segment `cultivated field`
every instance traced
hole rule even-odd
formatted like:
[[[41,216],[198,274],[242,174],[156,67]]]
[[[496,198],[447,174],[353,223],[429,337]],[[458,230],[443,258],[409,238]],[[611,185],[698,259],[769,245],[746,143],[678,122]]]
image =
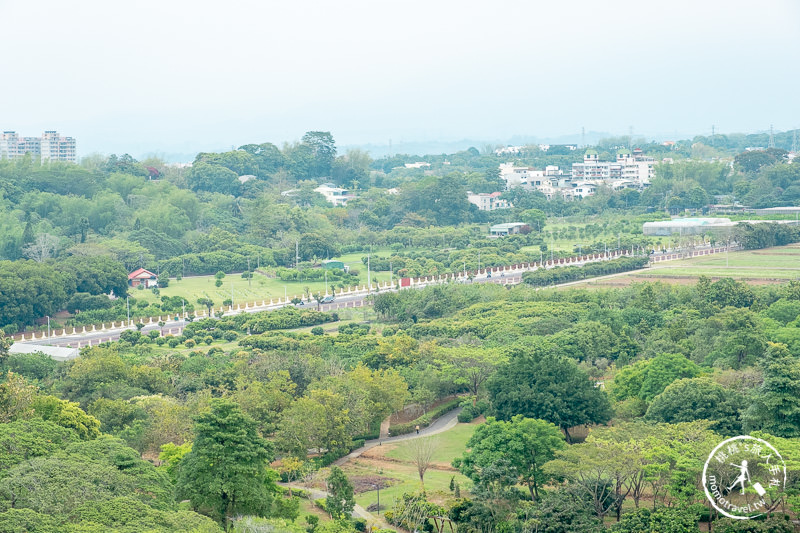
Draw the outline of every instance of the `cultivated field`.
[[[636,282],[649,281],[660,281],[679,284],[694,283],[699,276],[709,276],[712,280],[727,277],[756,284],[779,283],[800,279],[800,243],[787,246],[748,251],[741,251],[697,257],[685,260],[657,263],[647,270],[594,280],[585,285],[606,287],[623,286]]]

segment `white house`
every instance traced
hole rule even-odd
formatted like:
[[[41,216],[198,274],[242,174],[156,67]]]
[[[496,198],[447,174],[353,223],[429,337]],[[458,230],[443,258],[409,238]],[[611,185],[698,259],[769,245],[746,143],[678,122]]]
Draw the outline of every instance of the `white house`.
[[[355,195],[348,194],[348,190],[343,188],[337,187],[330,183],[324,183],[313,190],[323,195],[327,201],[337,207],[341,206],[345,206],[349,199],[355,198]]]
[[[498,209],[507,209],[513,207],[507,200],[500,198],[502,192],[486,193],[477,193],[467,192],[469,202],[477,206],[480,211],[492,211]]]

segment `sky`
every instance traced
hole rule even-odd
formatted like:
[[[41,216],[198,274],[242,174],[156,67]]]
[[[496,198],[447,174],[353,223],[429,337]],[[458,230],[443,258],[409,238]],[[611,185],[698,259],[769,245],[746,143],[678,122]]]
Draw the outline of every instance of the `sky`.
[[[699,134],[745,132],[792,129],[800,125],[800,3],[796,0],[675,0],[670,2],[571,0],[422,1],[324,0],[241,1],[169,0],[126,2],[103,0],[0,0],[0,30],[5,48],[0,66],[0,128],[33,137],[50,128],[77,138],[79,156],[93,153],[170,154],[229,148],[249,143],[297,141],[308,130],[331,131],[339,146],[467,139],[489,143],[522,137],[545,139],[591,131],[658,138],[684,138]]]

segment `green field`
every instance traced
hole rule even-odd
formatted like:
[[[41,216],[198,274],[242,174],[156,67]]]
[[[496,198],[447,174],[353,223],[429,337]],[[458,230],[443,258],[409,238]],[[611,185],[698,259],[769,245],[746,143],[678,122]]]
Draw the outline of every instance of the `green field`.
[[[400,499],[404,493],[416,492],[422,489],[416,467],[409,459],[408,448],[412,441],[401,441],[373,448],[359,458],[345,464],[342,468],[358,487],[360,479],[368,480],[361,485],[366,485],[370,479],[379,478],[388,486],[380,490],[381,510],[391,509],[394,501]],[[454,428],[433,436],[438,444],[433,457],[434,463],[424,475],[424,487],[431,501],[444,501],[454,497],[449,488],[451,478],[455,478],[463,493],[466,493],[471,485],[470,480],[451,467],[452,460],[461,456],[465,449],[465,445],[477,426],[473,424],[457,424]],[[365,507],[377,503],[377,490],[367,490],[356,495],[356,502]]]
[[[210,297],[217,306],[222,305],[222,300],[232,299],[235,305],[241,303],[283,298],[285,294],[291,299],[295,296],[302,296],[306,287],[310,289],[312,293],[325,292],[325,281],[295,281],[285,282],[275,278],[270,278],[259,273],[255,273],[253,279],[249,282],[238,274],[227,275],[224,279],[222,287],[215,287],[215,276],[199,276],[185,277],[179,281],[174,278],[170,279],[169,286],[160,290],[160,294],[166,296],[179,296],[185,298],[188,302],[195,303],[198,298]],[[159,299],[150,290],[134,290],[130,293],[137,298],[151,302],[155,302]],[[386,272],[372,273],[371,279],[373,284],[377,282],[382,284],[390,281],[390,273]],[[366,285],[366,272],[364,268],[360,274],[361,285]],[[329,282],[328,287],[329,293],[334,290],[333,282]]]
[[[726,277],[758,283],[778,283],[800,279],[800,243],[787,246],[747,251],[730,252],[653,264],[650,269],[589,282],[593,285],[622,285],[638,281],[693,282],[700,276],[706,276],[715,279]]]

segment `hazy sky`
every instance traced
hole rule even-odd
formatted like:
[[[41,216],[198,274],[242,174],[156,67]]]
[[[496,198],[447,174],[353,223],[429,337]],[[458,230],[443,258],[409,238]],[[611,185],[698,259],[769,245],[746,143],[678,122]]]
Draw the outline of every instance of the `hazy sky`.
[[[550,137],[586,130],[655,135],[708,133],[714,123],[719,133],[800,127],[800,2],[796,0],[674,0],[670,2],[573,0],[468,1],[291,0],[237,1],[170,0],[125,2],[102,0],[0,0],[0,35],[4,44],[0,72],[0,128],[34,136],[49,128],[77,137],[79,152],[187,152],[256,142],[297,140],[308,130],[331,130],[339,145],[428,140],[503,140],[516,135]]]

